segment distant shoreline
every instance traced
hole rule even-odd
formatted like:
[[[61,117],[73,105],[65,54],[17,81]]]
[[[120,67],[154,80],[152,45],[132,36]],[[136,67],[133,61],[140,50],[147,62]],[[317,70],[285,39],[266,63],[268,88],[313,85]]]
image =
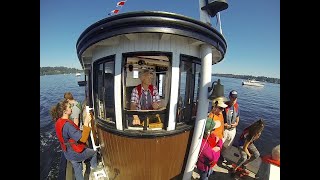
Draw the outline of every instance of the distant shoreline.
[[[239,79],[243,79],[245,80],[250,79],[254,79],[258,81],[272,83],[276,84],[280,84],[280,79],[278,78],[274,78],[262,76],[243,75],[226,74],[222,74],[214,73],[216,74],[212,74],[212,76],[223,77],[234,78]]]
[[[84,70],[80,70],[75,68],[71,68],[60,66],[58,67],[40,67],[40,76],[46,75],[50,75],[65,74],[69,74],[82,73],[83,71]]]
[[[70,68],[61,66],[58,67],[40,67],[40,76],[47,75],[66,74],[70,74],[81,73],[84,71],[79,69],[74,68]],[[254,79],[259,81],[272,83],[279,84],[280,84],[280,79],[278,78],[273,78],[262,76],[243,75],[226,74],[222,74],[214,73],[216,74],[212,74],[212,76],[223,77],[233,78],[242,79]]]

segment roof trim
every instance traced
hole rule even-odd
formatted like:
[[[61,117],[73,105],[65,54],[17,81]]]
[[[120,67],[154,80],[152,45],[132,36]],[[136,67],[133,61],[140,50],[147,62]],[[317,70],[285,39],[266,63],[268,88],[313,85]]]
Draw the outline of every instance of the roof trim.
[[[199,40],[207,43],[217,48],[221,53],[223,58],[226,51],[227,46],[226,41],[222,35],[215,29],[207,24],[197,20],[192,19],[188,17],[173,13],[157,11],[140,11],[134,12],[125,13],[109,17],[101,20],[95,23],[90,26],[82,33],[78,39],[76,46],[78,58],[81,62],[81,56],[84,51],[92,45],[100,41],[116,36],[124,34],[137,33],[165,33],[175,35],[183,36]]]

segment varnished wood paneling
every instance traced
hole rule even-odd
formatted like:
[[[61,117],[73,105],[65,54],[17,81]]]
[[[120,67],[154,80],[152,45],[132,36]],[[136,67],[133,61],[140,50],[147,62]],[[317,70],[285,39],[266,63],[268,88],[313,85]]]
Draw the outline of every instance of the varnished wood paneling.
[[[185,132],[171,136],[165,137],[159,137],[151,139],[149,138],[131,138],[117,135],[104,131],[97,127],[101,146],[101,150],[104,162],[109,171],[109,177],[121,180],[140,180],[144,179],[153,180],[165,180],[173,178],[182,173],[183,161],[187,151],[186,151],[190,131]]]

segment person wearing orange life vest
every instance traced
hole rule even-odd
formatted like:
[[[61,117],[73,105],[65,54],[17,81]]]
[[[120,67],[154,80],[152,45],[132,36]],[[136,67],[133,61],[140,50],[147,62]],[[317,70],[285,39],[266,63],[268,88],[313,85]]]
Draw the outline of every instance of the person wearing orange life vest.
[[[221,125],[221,126],[215,129],[212,133],[213,133],[218,137],[221,139],[223,139],[224,133],[224,128],[223,123],[224,125],[224,120],[222,112],[223,112],[224,108],[228,107],[227,106],[223,101],[222,99],[218,98],[217,98],[212,101],[212,109],[208,116],[208,118],[212,118],[215,121],[220,121]]]
[[[51,108],[50,112],[53,120],[55,122],[55,126],[56,134],[60,143],[63,152],[66,159],[72,163],[74,169],[76,180],[83,180],[84,178],[82,172],[83,164],[82,166],[82,161],[86,160],[88,161],[90,160],[91,169],[97,168],[97,152],[92,149],[86,147],[86,142],[88,138],[91,129],[89,125],[91,118],[90,114],[86,115],[84,122],[83,131],[81,132],[78,126],[72,121],[69,118],[72,112],[72,108],[70,103],[65,99],[64,99]]]
[[[156,110],[161,108],[160,103],[160,98],[157,87],[151,84],[152,82],[153,76],[154,76],[152,72],[147,69],[143,70],[139,72],[139,77],[141,81],[141,84],[140,84],[133,89],[131,95],[131,100],[130,109],[133,110]],[[133,125],[138,124],[140,124],[140,120],[138,116],[137,115],[133,115]]]

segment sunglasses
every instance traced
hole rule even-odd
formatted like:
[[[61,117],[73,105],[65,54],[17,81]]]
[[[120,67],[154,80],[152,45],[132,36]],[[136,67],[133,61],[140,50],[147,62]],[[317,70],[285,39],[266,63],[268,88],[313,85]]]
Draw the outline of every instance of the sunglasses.
[[[225,108],[219,107],[218,107],[221,111]]]

